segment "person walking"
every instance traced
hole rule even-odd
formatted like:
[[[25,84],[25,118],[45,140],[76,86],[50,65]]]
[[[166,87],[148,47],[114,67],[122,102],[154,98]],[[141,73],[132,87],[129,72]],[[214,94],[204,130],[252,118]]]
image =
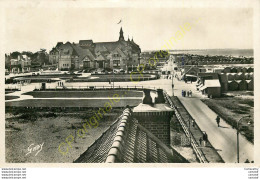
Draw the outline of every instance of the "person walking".
[[[195,122],[196,121],[192,120],[191,119],[192,127],[195,127]]]
[[[184,97],[184,90],[182,90],[182,97]]]
[[[216,121],[219,128],[220,126],[220,118],[221,117],[217,116]]]
[[[184,97],[186,97],[186,91],[184,89]]]
[[[205,145],[206,143],[205,147],[207,145],[208,141],[208,136],[206,132],[205,133]]]
[[[206,145],[208,140],[208,136],[207,136],[206,132],[203,132],[203,136],[202,137],[204,144],[205,147]]]
[[[192,97],[192,91],[190,89],[189,95],[190,93],[190,97]]]

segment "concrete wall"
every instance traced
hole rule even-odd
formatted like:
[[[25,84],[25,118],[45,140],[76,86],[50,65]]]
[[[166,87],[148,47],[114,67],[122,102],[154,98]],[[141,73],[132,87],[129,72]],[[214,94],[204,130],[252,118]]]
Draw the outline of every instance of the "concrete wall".
[[[208,87],[206,90],[206,92],[208,95],[213,97],[214,98],[222,96],[221,95],[221,87]]]

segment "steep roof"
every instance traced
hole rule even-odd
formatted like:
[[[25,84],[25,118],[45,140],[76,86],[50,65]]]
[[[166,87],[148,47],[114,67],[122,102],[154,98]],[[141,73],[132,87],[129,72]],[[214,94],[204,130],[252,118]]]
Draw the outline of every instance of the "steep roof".
[[[114,42],[99,42],[95,43],[96,47],[95,46],[95,51],[112,51],[118,46],[120,42],[118,41]]]
[[[63,42],[58,42],[56,46],[56,48],[59,48],[62,44],[63,46]]]
[[[135,163],[187,163],[187,160],[174,150],[169,148],[149,131],[139,124],[137,120],[132,117],[130,109],[125,109],[122,115],[100,136],[79,158],[74,161],[74,163]]]
[[[95,56],[96,57],[94,52],[93,52],[88,49],[82,48],[78,45],[80,44],[73,44],[72,46],[75,51],[76,51],[79,56],[79,61],[81,61],[86,57],[87,57],[91,60],[93,60],[91,61],[95,60]]]
[[[122,39],[117,41],[111,42],[100,42],[94,43],[92,39],[88,40],[80,40],[78,44],[67,42],[64,45],[63,42],[58,42],[55,48],[54,48],[50,51],[53,52],[56,50],[60,50],[63,49],[64,53],[62,51],[61,54],[68,55],[79,56],[79,61],[80,61],[84,60],[87,56],[87,58],[92,61],[97,59],[96,58],[99,54],[100,58],[99,57],[98,60],[107,59],[107,56],[113,52],[115,52],[119,53],[123,57],[128,55],[129,54],[125,51],[131,51],[135,53],[141,53],[141,50],[137,44],[133,41],[126,41]],[[121,33],[123,33],[122,29],[121,28]],[[68,51],[69,48],[69,53]]]
[[[80,40],[79,42],[80,46],[82,44],[93,44],[93,40]]]

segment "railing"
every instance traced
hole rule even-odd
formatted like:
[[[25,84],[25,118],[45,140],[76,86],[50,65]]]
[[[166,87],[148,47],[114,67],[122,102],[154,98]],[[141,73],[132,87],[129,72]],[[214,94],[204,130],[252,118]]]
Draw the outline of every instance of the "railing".
[[[192,134],[190,132],[183,119],[178,110],[174,105],[171,99],[167,93],[165,92],[164,92],[166,99],[169,103],[172,109],[173,108],[175,112],[175,114],[184,131],[187,137],[189,137],[191,141],[190,140],[191,144],[191,145],[196,154],[196,155],[201,163],[208,163],[208,161],[203,153],[198,147],[198,145]]]
[[[21,87],[20,86],[16,87],[15,85],[15,87],[9,86],[8,87],[4,89],[7,91],[20,91],[21,89]]]
[[[154,90],[158,89],[156,87],[144,86],[116,86],[110,85],[112,86],[66,86],[50,87],[46,87],[44,90],[104,90],[114,90],[112,89],[119,90],[140,90],[147,89]],[[35,90],[43,90],[40,86],[39,88],[35,88]]]

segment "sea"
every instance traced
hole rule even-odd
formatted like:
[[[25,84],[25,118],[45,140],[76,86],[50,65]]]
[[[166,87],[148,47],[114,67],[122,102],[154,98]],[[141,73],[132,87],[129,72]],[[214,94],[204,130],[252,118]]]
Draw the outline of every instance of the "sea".
[[[200,49],[202,50],[198,49],[200,50],[170,50],[168,51],[172,54],[183,54],[183,53],[187,54],[204,55],[215,56],[220,55],[225,56],[242,57],[240,56],[247,57],[253,57],[254,55],[253,49]]]

